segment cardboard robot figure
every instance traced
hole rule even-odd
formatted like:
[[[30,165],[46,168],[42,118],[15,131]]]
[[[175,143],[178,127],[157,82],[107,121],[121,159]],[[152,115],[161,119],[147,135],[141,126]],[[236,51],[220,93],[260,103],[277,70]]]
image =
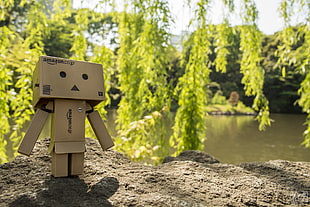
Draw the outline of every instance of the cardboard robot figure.
[[[52,117],[51,130],[51,141],[49,151],[52,155],[52,175],[55,177],[64,177],[72,175],[79,175],[83,173],[83,169],[85,146],[85,119],[87,117],[96,135],[103,150],[106,150],[114,145],[112,140],[98,112],[92,108],[104,100],[104,86],[102,65],[93,63],[46,56],[41,56],[34,72],[33,77],[33,104],[36,112],[22,142],[19,147],[18,152],[29,156],[38,138],[46,120],[50,113]]]

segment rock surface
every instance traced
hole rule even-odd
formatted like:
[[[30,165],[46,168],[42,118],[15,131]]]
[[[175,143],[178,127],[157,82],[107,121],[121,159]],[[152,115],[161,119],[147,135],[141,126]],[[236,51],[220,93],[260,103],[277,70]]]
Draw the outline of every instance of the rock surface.
[[[195,150],[188,150],[181,152],[177,157],[173,157],[169,156],[164,158],[163,163],[166,163],[174,161],[192,161],[201,163],[210,164],[219,163],[219,161],[217,159],[210,155],[204,152]]]
[[[48,139],[37,141],[33,154],[29,157],[17,156],[14,161],[0,165],[0,206],[82,206],[198,206],[306,206],[310,206],[310,162],[294,162],[279,160],[266,162],[246,163],[235,165],[218,163],[215,158],[197,151],[187,152],[177,158],[159,166],[148,166],[132,162],[121,154],[112,150],[103,152],[96,140],[86,139],[86,146],[84,174],[78,177],[60,178],[52,178],[50,171],[50,157],[47,152]]]

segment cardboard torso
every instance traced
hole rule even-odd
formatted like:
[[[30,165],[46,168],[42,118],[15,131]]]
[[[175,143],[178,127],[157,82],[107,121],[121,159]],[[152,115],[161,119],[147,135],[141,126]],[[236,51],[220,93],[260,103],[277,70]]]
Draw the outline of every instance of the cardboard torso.
[[[55,153],[77,153],[85,151],[85,144],[84,146],[85,138],[85,129],[86,107],[86,101],[81,100],[61,99],[54,99],[54,112],[52,115],[51,138],[51,142],[50,151],[54,148]]]

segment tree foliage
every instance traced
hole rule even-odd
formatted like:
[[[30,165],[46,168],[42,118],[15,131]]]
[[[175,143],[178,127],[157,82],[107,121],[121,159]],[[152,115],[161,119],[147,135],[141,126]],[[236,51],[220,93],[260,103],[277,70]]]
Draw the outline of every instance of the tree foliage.
[[[179,95],[179,108],[176,114],[174,129],[174,133],[171,139],[171,146],[177,146],[177,152],[180,152],[184,150],[195,149],[202,149],[202,144],[204,136],[205,130],[204,118],[206,113],[205,109],[206,103],[206,95],[205,88],[209,80],[209,72],[210,74],[209,66],[210,62],[208,59],[208,55],[210,52],[210,47],[208,27],[206,16],[208,1],[201,0],[197,4],[196,16],[197,20],[197,29],[193,37],[192,47],[189,55],[189,59],[185,67],[185,74],[180,79],[176,91]]]
[[[310,42],[310,26],[309,22],[310,18],[310,5],[308,1],[302,0],[290,1],[286,0],[282,0],[279,10],[284,23],[284,28],[281,33],[281,40],[283,43],[278,48],[276,55],[279,57],[277,65],[281,70],[283,78],[286,76],[287,68],[293,65],[296,69],[296,72],[303,74],[305,78],[301,83],[298,92],[300,96],[298,103],[302,108],[302,110],[308,114],[306,122],[307,128],[304,133],[305,139],[303,143],[306,147],[310,147],[310,86],[310,77],[309,73],[310,67],[310,48],[309,50]],[[295,15],[300,13],[305,15],[305,23],[300,25],[296,31],[292,25],[292,20]],[[303,44],[298,50],[294,50],[293,46],[303,38]]]
[[[260,66],[261,56],[261,49],[262,35],[257,26],[256,22],[258,14],[255,4],[253,0],[244,0],[243,9],[244,16],[243,17],[244,26],[241,27],[241,38],[240,44],[242,53],[242,57],[240,66],[240,70],[243,75],[242,82],[244,84],[245,94],[248,96],[255,96],[253,104],[253,108],[257,111],[259,111],[257,118],[259,121],[259,129],[264,130],[266,126],[270,125],[269,110],[268,101],[265,96],[263,92],[264,78],[264,69]]]
[[[137,148],[132,148],[132,146],[150,143],[157,145],[149,138],[156,135],[162,137],[163,132],[152,130],[148,133],[136,133],[134,137],[131,132],[134,125],[140,129],[144,124],[149,122],[142,121],[148,113],[159,111],[168,111],[164,108],[170,107],[168,93],[169,88],[166,77],[167,73],[166,67],[169,61],[167,58],[170,50],[169,43],[170,12],[167,1],[159,0],[152,1],[148,0],[141,3],[138,1],[129,1],[128,5],[125,5],[125,11],[121,15],[119,22],[120,47],[118,51],[119,82],[122,93],[122,97],[118,111],[118,125],[122,135],[116,141],[116,148],[120,150],[127,150],[127,154],[134,155]],[[155,130],[156,123],[161,124],[155,121],[152,125]]]

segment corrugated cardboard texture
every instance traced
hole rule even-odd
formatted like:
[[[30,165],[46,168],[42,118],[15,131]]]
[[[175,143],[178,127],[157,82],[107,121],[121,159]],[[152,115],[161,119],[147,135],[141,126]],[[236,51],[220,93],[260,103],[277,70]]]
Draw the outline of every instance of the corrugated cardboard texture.
[[[25,155],[30,155],[33,148],[38,138],[46,120],[49,114],[49,113],[46,112],[39,109],[40,110],[37,110],[35,114],[22,142],[19,147],[18,152]]]
[[[114,146],[114,144],[99,114],[98,111],[94,111],[87,116],[90,123],[96,135],[103,150],[106,150]]]
[[[43,104],[47,103],[48,100],[55,98],[77,99],[88,100],[91,105],[94,106],[104,100],[104,85],[102,65],[94,63],[66,59],[46,56],[41,56],[34,72],[33,77],[33,102],[35,107],[39,107]]]

